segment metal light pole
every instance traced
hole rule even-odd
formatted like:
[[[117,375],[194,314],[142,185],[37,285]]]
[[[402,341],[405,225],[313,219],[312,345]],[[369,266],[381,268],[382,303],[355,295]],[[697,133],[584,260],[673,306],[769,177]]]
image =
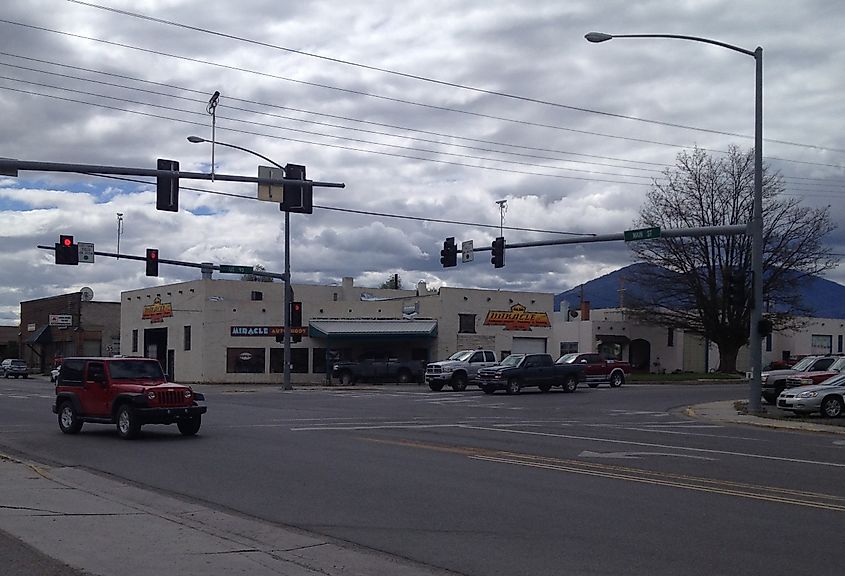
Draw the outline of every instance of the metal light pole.
[[[751,351],[752,377],[750,383],[749,412],[760,413],[761,406],[762,343],[759,332],[759,325],[762,318],[763,294],[763,242],[762,193],[763,101],[762,97],[763,85],[762,75],[763,71],[763,49],[759,46],[753,51],[718,41],[694,36],[666,34],[628,34],[614,35],[592,31],[584,36],[587,40],[594,43],[602,42],[616,38],[666,38],[687,40],[715,45],[753,57],[756,63],[755,74],[755,161],[753,207],[752,219],[749,225],[752,238],[752,278],[753,304],[751,315],[749,344]]]
[[[120,253],[120,239],[122,232],[123,217],[123,213],[117,213],[117,240],[116,253],[119,255]]]
[[[284,211],[285,240],[284,245],[284,292],[283,303],[284,310],[283,319],[284,332],[283,339],[284,343],[283,362],[283,389],[292,390],[290,367],[291,345],[290,330],[290,305],[291,301],[290,272],[290,215],[288,211]],[[284,167],[267,157],[255,151],[239,146],[218,141],[213,144],[243,151],[260,158],[285,171]],[[212,142],[197,136],[188,136],[188,141],[193,143]]]

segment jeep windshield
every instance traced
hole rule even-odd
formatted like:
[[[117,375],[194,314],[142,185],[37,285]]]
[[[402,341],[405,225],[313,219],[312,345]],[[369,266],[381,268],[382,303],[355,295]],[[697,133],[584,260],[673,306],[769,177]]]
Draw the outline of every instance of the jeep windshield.
[[[112,379],[118,380],[123,379],[150,379],[165,380],[164,375],[158,362],[146,361],[129,361],[110,362],[109,371]]]
[[[448,358],[448,360],[461,361],[469,360],[468,359],[471,355],[473,351],[471,350],[463,350],[455,353]]]

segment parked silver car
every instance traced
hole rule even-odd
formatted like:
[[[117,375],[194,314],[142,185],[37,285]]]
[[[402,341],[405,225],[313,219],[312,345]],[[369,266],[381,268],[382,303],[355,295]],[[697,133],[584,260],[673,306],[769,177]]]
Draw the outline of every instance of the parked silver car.
[[[24,378],[28,378],[28,368],[26,362],[21,359],[4,359],[0,365],[0,370],[4,378],[14,377],[17,378],[23,377]]]
[[[791,411],[797,414],[807,414],[819,411],[823,417],[839,417],[845,413],[845,374],[840,374],[832,377],[817,385],[805,386],[785,390],[777,397],[777,407],[784,410]]]

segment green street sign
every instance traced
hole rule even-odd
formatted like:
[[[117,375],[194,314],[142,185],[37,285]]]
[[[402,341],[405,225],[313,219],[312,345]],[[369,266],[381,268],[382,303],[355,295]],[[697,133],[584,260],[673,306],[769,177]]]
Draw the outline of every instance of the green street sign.
[[[244,274],[250,274],[254,271],[252,266],[221,265],[219,268],[221,273]]]
[[[648,228],[624,231],[624,240],[625,242],[642,240],[659,238],[661,235],[661,231],[660,227],[651,227],[653,228]]]

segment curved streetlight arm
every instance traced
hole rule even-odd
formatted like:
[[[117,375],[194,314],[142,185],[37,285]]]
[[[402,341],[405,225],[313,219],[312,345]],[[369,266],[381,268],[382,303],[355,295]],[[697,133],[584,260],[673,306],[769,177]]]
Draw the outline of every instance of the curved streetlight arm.
[[[284,172],[284,167],[271,159],[257,152],[237,145],[216,141],[215,140],[214,144],[239,150],[251,154],[264,160],[272,164],[280,169]],[[188,136],[187,140],[192,143],[201,143],[205,142],[212,143],[211,141],[201,137],[195,136]]]
[[[602,42],[616,38],[666,38],[687,40],[705,43],[715,45],[745,54],[757,58],[756,52],[715,40],[699,37],[684,35],[662,34],[624,34],[614,35],[597,32],[592,32],[585,35],[586,39],[591,42],[596,43]]]

